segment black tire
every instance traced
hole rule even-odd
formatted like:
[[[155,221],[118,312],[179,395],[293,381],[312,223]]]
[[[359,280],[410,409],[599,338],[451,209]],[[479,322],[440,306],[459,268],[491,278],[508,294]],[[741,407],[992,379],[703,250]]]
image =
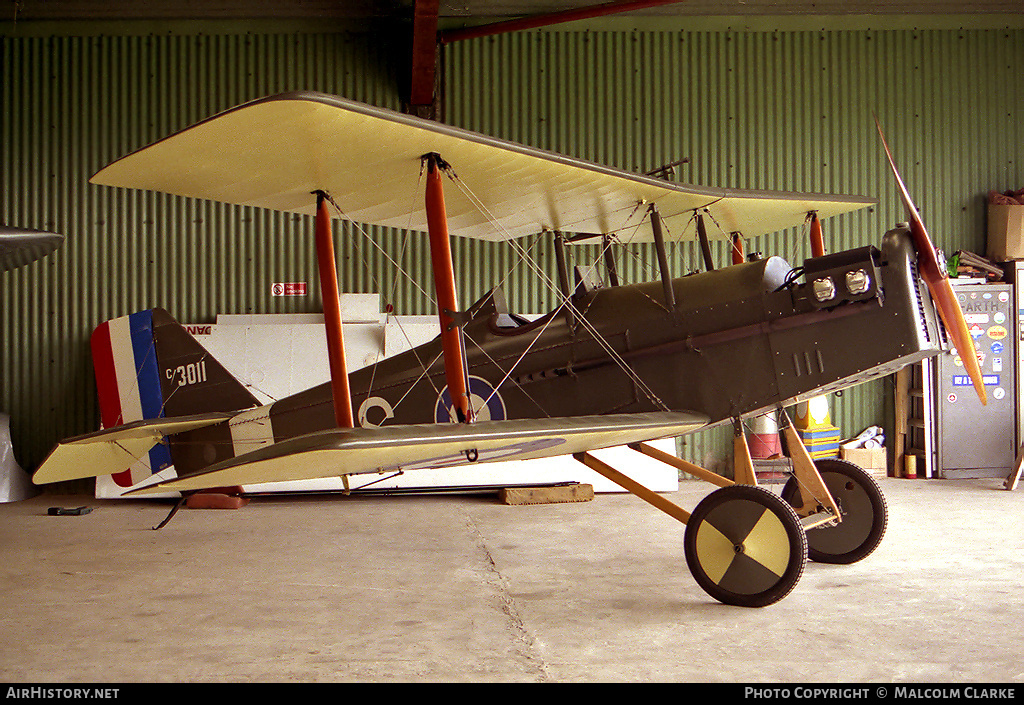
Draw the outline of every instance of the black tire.
[[[808,558],[817,562],[835,564],[851,564],[865,558],[875,550],[884,536],[887,525],[887,504],[877,482],[866,471],[854,464],[840,459],[821,459],[814,463],[840,511],[841,522],[833,526],[816,527],[807,531],[808,549]],[[799,486],[795,478],[791,478],[781,491],[781,497],[793,506],[802,505]]]
[[[747,607],[762,607],[775,603],[790,593],[802,575],[807,556],[806,534],[793,508],[772,492],[757,486],[735,485],[715,490],[698,504],[687,523],[684,546],[687,563],[698,585],[713,598],[726,604]]]

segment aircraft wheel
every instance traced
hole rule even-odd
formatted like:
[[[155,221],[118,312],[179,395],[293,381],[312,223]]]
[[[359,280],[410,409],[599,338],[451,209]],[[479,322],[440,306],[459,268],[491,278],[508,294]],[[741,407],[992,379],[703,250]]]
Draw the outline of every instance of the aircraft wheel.
[[[684,539],[685,557],[696,582],[710,595],[724,604],[749,607],[767,606],[785,597],[795,586],[802,574],[807,556],[806,534],[793,508],[770,491],[758,486],[734,485],[715,490],[697,505],[688,521]]]
[[[810,529],[807,533],[808,543],[808,557],[817,562],[836,564],[850,564],[861,560],[874,551],[883,538],[887,525],[887,505],[877,482],[865,470],[850,462],[837,459],[823,459],[815,462],[818,471],[840,510],[841,521],[832,527],[827,525]],[[782,489],[781,497],[794,506],[802,504],[799,486],[795,478],[791,478]]]

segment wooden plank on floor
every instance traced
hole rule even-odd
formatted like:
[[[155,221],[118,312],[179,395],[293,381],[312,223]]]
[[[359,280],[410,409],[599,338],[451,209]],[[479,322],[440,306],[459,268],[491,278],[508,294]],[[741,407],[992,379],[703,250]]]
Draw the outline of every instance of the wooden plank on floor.
[[[593,485],[581,483],[570,485],[523,487],[516,487],[504,488],[499,491],[499,497],[502,503],[509,505],[518,505],[560,503],[593,501],[594,497]]]

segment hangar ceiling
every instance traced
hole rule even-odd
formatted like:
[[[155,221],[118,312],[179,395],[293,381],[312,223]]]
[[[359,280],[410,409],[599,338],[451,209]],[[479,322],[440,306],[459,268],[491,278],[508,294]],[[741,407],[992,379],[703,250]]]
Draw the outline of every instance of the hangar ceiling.
[[[387,20],[411,24],[410,59],[407,99],[410,112],[433,118],[436,112],[437,46],[474,37],[553,25],[575,20],[614,15],[654,17],[763,16],[912,15],[998,14],[1019,12],[1021,0],[988,0],[966,6],[959,0],[903,0],[897,4],[884,0],[594,0],[582,2],[539,0],[205,0],[159,0],[144,3],[124,0],[7,0],[9,16],[13,21],[152,20],[308,19]]]
[[[344,18],[377,17],[411,18],[415,0],[205,0],[155,0],[143,3],[132,0],[5,0],[7,19],[32,20],[127,19],[158,19],[300,18]],[[1020,13],[1021,0],[987,0],[965,4],[962,0],[903,0],[895,3],[888,0],[687,0],[662,6],[631,10],[631,14],[654,16],[767,15],[809,14],[814,15],[887,14],[971,14]],[[581,2],[541,0],[439,0],[438,13],[440,18],[505,18],[565,11],[589,5],[607,4],[599,0]]]

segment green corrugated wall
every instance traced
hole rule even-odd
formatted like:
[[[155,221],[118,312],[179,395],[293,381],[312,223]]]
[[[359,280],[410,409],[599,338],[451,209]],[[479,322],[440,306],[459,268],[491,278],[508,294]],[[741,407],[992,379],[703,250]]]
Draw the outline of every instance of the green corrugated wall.
[[[734,187],[859,193],[878,197],[879,207],[824,223],[828,246],[835,250],[874,242],[902,216],[874,129],[872,113],[878,113],[934,238],[947,251],[964,248],[984,253],[984,193],[1023,186],[1024,29],[851,30],[847,31],[601,30],[527,32],[448,45],[443,49],[443,119],[451,124],[640,172],[686,156],[677,180]],[[0,223],[63,233],[67,242],[48,258],[0,276],[0,409],[11,414],[16,457],[32,469],[59,438],[92,430],[99,424],[87,337],[101,321],[159,304],[187,322],[212,321],[217,313],[316,311],[318,299],[270,297],[272,281],[316,281],[307,219],[88,185],[89,176],[111,160],[201,119],[249,99],[294,88],[319,90],[398,109],[405,59],[396,36],[314,30],[239,31],[217,24],[205,32],[78,33],[72,28],[45,35],[15,28],[2,37],[0,136]],[[350,291],[378,291],[400,313],[426,313],[432,307],[416,286],[403,281],[368,238],[394,254],[428,292],[431,287],[421,235],[347,225],[338,237],[342,287]],[[524,312],[545,310],[553,301],[505,246],[456,240],[460,295],[467,304],[514,268],[507,286],[511,304]],[[880,381],[849,391],[833,402],[833,419],[847,435],[891,417],[890,385]],[[748,242],[748,248],[798,261],[807,254],[805,232],[797,230]],[[683,455],[703,464],[728,455],[727,432],[714,431],[689,438]],[[650,276],[652,254],[646,250],[618,255],[627,281]],[[681,274],[699,268],[699,255],[690,243],[672,248],[673,263]],[[532,243],[543,267],[552,268],[549,242]],[[728,252],[719,245],[714,254],[725,265]]]

